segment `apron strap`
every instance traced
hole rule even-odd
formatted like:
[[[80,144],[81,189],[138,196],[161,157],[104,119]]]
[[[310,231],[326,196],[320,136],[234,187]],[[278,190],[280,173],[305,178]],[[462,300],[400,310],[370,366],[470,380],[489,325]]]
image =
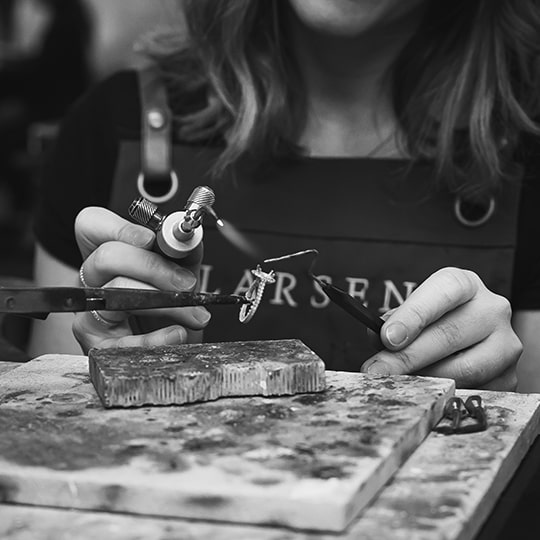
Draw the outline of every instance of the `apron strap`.
[[[172,114],[168,105],[166,90],[160,73],[156,66],[151,66],[138,71],[141,102],[141,169],[137,181],[137,185],[140,195],[157,204],[165,202],[172,198],[178,189],[178,178],[172,167]]]

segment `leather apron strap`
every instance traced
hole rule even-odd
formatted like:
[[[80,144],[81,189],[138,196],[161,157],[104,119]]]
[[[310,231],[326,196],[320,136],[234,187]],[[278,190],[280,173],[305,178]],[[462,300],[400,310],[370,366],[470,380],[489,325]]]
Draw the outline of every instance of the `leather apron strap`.
[[[141,125],[142,129],[141,150],[141,170],[138,177],[137,185],[140,195],[157,204],[162,203],[173,197],[178,188],[178,178],[172,167],[172,115],[168,105],[166,91],[160,74],[157,67],[151,66],[139,72],[139,81],[142,110]]]

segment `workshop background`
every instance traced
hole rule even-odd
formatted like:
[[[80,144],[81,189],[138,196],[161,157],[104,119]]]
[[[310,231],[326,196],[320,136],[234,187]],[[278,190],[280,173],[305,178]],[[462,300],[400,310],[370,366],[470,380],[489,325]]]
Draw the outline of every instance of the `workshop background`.
[[[91,86],[114,71],[123,68],[137,65],[145,60],[136,51],[138,42],[148,34],[180,20],[177,0],[0,0],[0,244],[2,251],[0,258],[0,281],[13,278],[31,279],[33,243],[32,230],[32,215],[40,162],[48,145],[54,138],[55,130],[75,100]]]

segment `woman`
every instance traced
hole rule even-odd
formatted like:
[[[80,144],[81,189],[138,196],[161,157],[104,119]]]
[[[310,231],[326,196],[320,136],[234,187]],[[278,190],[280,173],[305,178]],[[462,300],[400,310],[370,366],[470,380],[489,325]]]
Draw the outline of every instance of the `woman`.
[[[92,347],[181,343],[206,326],[205,340],[300,338],[321,355],[329,368],[388,374],[416,373],[454,378],[459,386],[512,389],[516,386],[516,364],[524,343],[523,370],[531,384],[540,374],[534,363],[540,296],[538,262],[531,247],[538,225],[533,203],[538,193],[528,148],[534,149],[539,86],[537,37],[540,16],[535,2],[456,1],[441,14],[436,2],[425,0],[278,0],[266,3],[246,0],[196,1],[186,3],[189,40],[159,44],[157,57],[166,83],[168,102],[174,114],[175,167],[182,182],[178,194],[162,205],[164,211],[181,208],[194,185],[211,183],[217,193],[216,209],[270,257],[314,247],[320,251],[314,269],[388,318],[379,335],[384,348],[373,354],[358,323],[327,302],[319,290],[295,268],[283,267],[253,321],[244,326],[234,322],[235,314],[226,308],[209,313],[199,307],[166,312],[172,323],[151,332],[134,332],[125,314],[76,314],[72,329],[84,352]],[[180,266],[152,252],[153,233],[126,220],[128,203],[137,195],[141,103],[135,73],[123,73],[98,87],[68,119],[45,175],[42,207],[37,220],[36,280],[41,285],[77,283],[80,276],[89,286],[135,286],[241,292],[248,286],[254,261],[230,246],[207,222],[202,265]],[[63,315],[34,330],[31,353],[67,350],[69,317]],[[75,236],[83,257],[78,256],[70,230],[76,217]],[[164,311],[145,314],[140,320],[154,319]]]

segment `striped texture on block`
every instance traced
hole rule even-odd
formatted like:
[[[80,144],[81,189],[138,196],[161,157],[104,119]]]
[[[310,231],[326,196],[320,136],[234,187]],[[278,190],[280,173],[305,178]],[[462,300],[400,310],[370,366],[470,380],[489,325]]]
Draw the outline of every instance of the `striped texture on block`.
[[[92,349],[89,353],[90,378],[101,400],[105,407],[128,407],[148,405],[170,405],[213,400],[223,397],[261,395],[266,396],[318,392],[325,390],[325,369],[323,361],[299,340],[278,340],[270,341],[231,342],[143,348]]]

